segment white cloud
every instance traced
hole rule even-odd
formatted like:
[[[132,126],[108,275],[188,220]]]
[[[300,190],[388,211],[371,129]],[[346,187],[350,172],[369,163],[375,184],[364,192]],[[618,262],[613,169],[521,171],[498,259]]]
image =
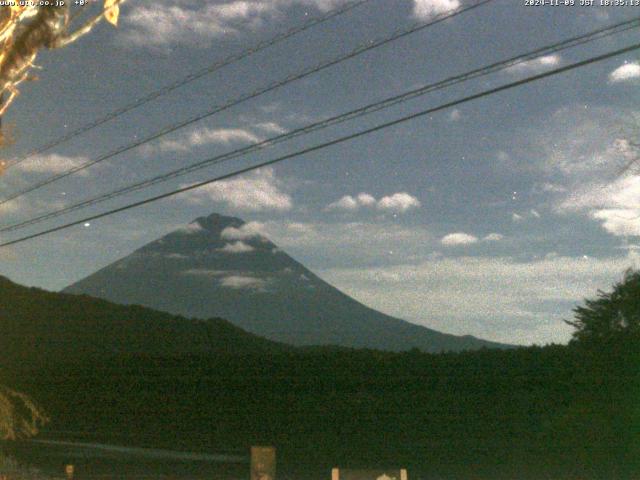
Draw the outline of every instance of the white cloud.
[[[263,122],[255,124],[255,127],[267,133],[275,134],[279,135],[287,133],[288,130],[275,122]]]
[[[572,169],[568,171],[574,174],[569,177],[571,184],[556,206],[556,211],[560,213],[585,213],[591,218],[601,222],[603,228],[612,235],[621,236],[640,236],[640,226],[638,220],[640,216],[640,178],[629,170],[623,175],[610,175],[620,171],[620,166],[628,165],[637,158],[638,153],[635,147],[627,140],[618,138],[610,138],[603,141],[600,150],[595,150],[592,154],[593,158],[599,158],[598,163],[604,168],[596,169],[590,174],[579,169]]]
[[[600,190],[604,196],[601,200],[603,206],[613,206],[622,208],[640,210],[640,177],[636,175],[619,178],[617,181],[610,183],[607,188]]]
[[[256,143],[260,141],[260,138],[254,134],[244,129],[232,128],[224,128],[216,129],[200,128],[190,133],[189,140],[192,146],[198,146],[216,143],[228,144],[234,142],[239,142]]]
[[[55,174],[62,173],[79,166],[87,162],[89,158],[81,156],[75,157],[64,156],[56,154],[35,156],[20,163],[16,168],[18,171],[29,173],[48,173]],[[77,172],[82,175],[87,175],[87,170]]]
[[[12,214],[23,211],[29,209],[29,207],[24,201],[23,197],[21,197],[16,199],[0,204],[0,211],[3,215],[7,215]]]
[[[181,272],[181,275],[199,276],[210,277],[218,277],[228,275],[228,272],[223,270],[205,269],[195,268],[193,269],[189,269]]]
[[[406,227],[394,222],[381,221],[377,222],[311,223],[271,221],[264,224],[264,230],[269,239],[292,255],[305,257],[310,266],[318,265],[355,264],[367,264],[385,259],[395,262],[408,261],[425,255],[430,247],[439,246],[432,234],[426,228],[419,226]]]
[[[122,18],[127,27],[123,31],[124,40],[135,45],[151,47],[166,46],[178,43],[199,46],[210,46],[206,41],[228,35],[236,35],[242,31],[259,29],[267,20],[281,16],[283,10],[297,4],[307,5],[325,11],[345,1],[340,0],[233,0],[225,3],[203,2],[190,2],[182,0],[150,0],[143,2],[139,2]]]
[[[174,259],[178,259],[180,260],[187,259],[190,257],[189,256],[184,254],[178,253],[169,253],[164,255],[165,258]]]
[[[482,240],[486,242],[500,241],[504,239],[504,235],[497,233],[493,233],[486,235]]]
[[[196,268],[183,271],[181,274],[186,275],[217,279],[220,286],[232,289],[243,289],[260,291],[264,291],[269,284],[270,278],[260,278],[256,276],[243,274],[225,270],[205,269]]]
[[[620,137],[620,126],[628,124],[629,117],[633,117],[633,112],[626,112],[620,109],[594,108],[585,109],[579,106],[571,108],[561,108],[552,115],[538,131],[531,143],[526,145],[526,149],[539,152],[539,167],[553,182],[556,187],[560,186],[569,189],[573,188],[572,184],[584,185],[586,181],[600,180],[602,176],[609,175],[622,167],[630,154],[630,145]],[[559,130],[563,135],[558,135]]]
[[[537,219],[541,218],[541,214],[535,209],[531,209],[527,212],[517,213],[512,213],[511,217],[513,222],[517,222],[515,223],[521,222],[527,219]]]
[[[256,250],[251,246],[241,241],[237,241],[232,243],[228,243],[219,250],[226,253],[234,254],[247,253]]]
[[[373,195],[363,192],[354,197],[350,195],[346,195],[326,207],[326,210],[351,211],[355,211],[363,207],[374,207],[380,210],[402,213],[413,208],[417,208],[422,205],[417,198],[405,192],[396,193],[392,195],[382,197],[379,201]]]
[[[356,199],[349,195],[346,195],[338,200],[329,204],[326,208],[326,210],[332,210],[353,211],[358,209],[360,205]]]
[[[129,42],[143,46],[151,46],[170,45],[176,43],[196,44],[198,39],[211,39],[232,33],[236,31],[232,25],[234,20],[255,21],[264,10],[264,6],[254,2],[237,1],[230,4],[220,5],[202,3],[191,8],[178,2],[137,5],[122,19],[127,25],[125,37]]]
[[[451,10],[459,8],[461,4],[459,0],[414,0],[414,7],[413,12],[415,17],[422,19],[428,19]]]
[[[555,53],[551,55],[543,56],[531,60],[518,63],[508,67],[505,71],[512,74],[531,73],[535,73],[540,72],[552,67],[559,65],[561,61],[561,57]]]
[[[228,35],[237,35],[241,32],[257,30],[268,20],[281,17],[284,10],[295,5],[306,5],[321,11],[326,11],[344,3],[348,0],[233,0],[226,3],[190,2],[182,0],[174,0],[154,1],[148,0],[135,4],[123,18],[126,28],[122,37],[127,43],[149,47],[161,47],[177,44],[210,46],[208,41]],[[461,7],[461,0],[413,0],[413,15],[423,21]]]
[[[591,214],[594,219],[602,221],[602,226],[605,230],[613,235],[620,236],[640,236],[640,210],[636,209],[602,209],[598,210],[594,210]]]
[[[183,227],[176,229],[176,231],[181,233],[188,234],[192,234],[200,232],[204,230],[204,228],[197,222],[193,222]]]
[[[534,187],[534,191],[538,193],[540,192],[545,193],[561,193],[566,192],[567,188],[561,185],[549,182],[543,182],[543,183]]]
[[[616,69],[610,73],[609,77],[609,81],[613,83],[627,82],[633,80],[640,79],[640,63],[636,62],[626,63]]]
[[[543,181],[536,185],[533,192],[544,193],[550,207],[558,214],[578,214],[599,222],[608,233],[619,236],[640,236],[640,229],[637,218],[640,214],[640,177],[625,168],[638,158],[638,149],[627,139],[621,137],[621,126],[629,125],[629,119],[638,118],[638,113],[632,110],[616,109],[578,106],[571,108],[562,108],[545,121],[545,127],[538,129],[537,138],[525,148],[540,152],[537,166],[540,172],[553,182]],[[552,143],[548,138],[554,138]],[[563,135],[556,134],[563,131]]]
[[[357,201],[359,205],[366,206],[366,207],[375,205],[376,201],[375,197],[367,193],[361,193],[357,195]]]
[[[281,183],[276,177],[272,169],[268,168],[263,168],[237,178],[212,183],[186,193],[179,196],[193,203],[202,203],[210,201],[227,204],[230,208],[242,211],[264,211],[268,210],[283,211],[289,210],[294,206],[291,197],[280,189]]]
[[[60,209],[66,206],[64,199],[66,195],[62,195],[43,198],[24,196],[11,200],[0,205],[0,212],[3,216],[3,220],[9,223],[14,221],[23,220],[22,216],[34,213],[38,214],[45,210],[55,210]]]
[[[244,240],[252,238],[260,238],[265,237],[265,224],[258,222],[248,222],[238,228],[234,227],[226,227],[221,233],[221,238],[228,240]]]
[[[385,210],[395,212],[404,212],[413,208],[419,208],[421,205],[420,201],[415,197],[405,192],[400,193],[396,193],[390,196],[386,196],[380,199],[377,205],[379,210]]]
[[[264,291],[269,282],[265,279],[246,275],[231,275],[223,278],[219,281],[221,286],[233,289],[242,289]]]
[[[478,238],[472,235],[460,232],[456,233],[452,233],[445,236],[441,239],[441,244],[448,246],[469,245],[478,242]]]
[[[393,266],[362,268],[339,268],[320,271],[321,277],[367,305],[392,315],[443,331],[458,334],[470,334],[499,341],[527,344],[534,343],[563,342],[569,339],[571,329],[561,321],[572,317],[571,306],[596,295],[597,289],[605,289],[618,280],[625,269],[638,262],[636,257],[627,256],[605,259],[557,256],[536,261],[519,262],[507,257],[484,257],[432,258],[427,261]]]
[[[286,229],[291,232],[297,235],[310,235],[316,233],[316,225],[312,224],[297,222],[293,222],[286,225]]]
[[[258,143],[263,139],[247,129],[235,128],[198,128],[176,139],[164,140],[156,146],[148,145],[142,150],[144,154],[148,156],[156,152],[183,152],[190,151],[191,149],[214,144],[227,145],[237,143]]]
[[[627,176],[618,179],[608,184],[597,184],[574,190],[558,207],[559,212],[586,212],[594,219],[601,221],[604,229],[611,234],[619,236],[640,236],[640,176]]]

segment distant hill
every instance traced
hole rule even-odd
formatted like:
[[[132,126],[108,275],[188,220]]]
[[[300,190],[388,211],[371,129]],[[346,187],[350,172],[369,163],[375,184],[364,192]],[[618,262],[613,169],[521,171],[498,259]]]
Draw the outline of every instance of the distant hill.
[[[446,334],[389,316],[365,306],[324,281],[288,255],[266,238],[254,231],[241,219],[213,214],[205,218],[199,218],[185,228],[173,232],[147,245],[65,289],[67,293],[86,294],[122,304],[140,304],[162,311],[198,318],[221,317],[248,331],[266,338],[294,345],[330,345],[400,351],[417,348],[427,352],[454,351],[507,346],[468,336],[457,336]]]
[[[0,361],[31,361],[35,358],[66,359],[77,357],[101,357],[112,354],[142,354],[167,356],[184,354],[235,353],[264,353],[289,348],[250,334],[224,320],[216,318],[205,320],[188,319],[138,306],[122,306],[89,297],[49,292],[35,288],[28,288],[14,283],[4,277],[0,277]]]

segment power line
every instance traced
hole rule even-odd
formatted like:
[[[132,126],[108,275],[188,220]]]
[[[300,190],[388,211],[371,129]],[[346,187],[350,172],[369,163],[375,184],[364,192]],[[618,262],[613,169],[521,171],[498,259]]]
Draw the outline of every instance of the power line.
[[[78,203],[36,216],[30,219],[0,228],[0,232],[9,232],[81,209],[136,191],[200,170],[204,168],[255,152],[293,138],[367,115],[440,89],[503,70],[538,57],[578,46],[635,28],[640,27],[640,17],[632,20],[625,21],[534,50],[525,54],[516,56],[434,83],[373,103],[349,112],[316,122],[286,133],[189,165],[98,196],[90,198]]]
[[[84,218],[0,244],[0,248],[16,244],[78,225],[87,222],[98,219],[141,206],[213,183],[221,181],[258,169],[342,143],[394,126],[443,110],[468,102],[521,86],[526,84],[553,76],[640,49],[640,42],[636,44],[565,66],[554,69],[547,72],[532,76],[481,92],[409,115],[348,135],[323,143],[247,167],[216,177],[120,207]]]
[[[463,13],[475,9],[494,0],[481,0],[474,4],[443,13],[427,23],[418,23],[407,29],[397,30],[390,35],[371,42],[365,42],[350,52],[328,61],[323,62],[301,72],[290,75],[265,87],[239,97],[221,106],[217,106],[203,114],[199,114],[189,119],[167,127],[145,138],[117,148],[108,153],[88,161],[59,174],[55,175],[0,200],[0,205],[16,199],[26,194],[86,169],[96,164],[131,150],[211,116],[277,89],[290,83],[304,78],[372,50],[414,33],[432,26]]]
[[[210,65],[194,72],[174,82],[149,93],[133,101],[128,104],[43,145],[27,154],[8,163],[5,168],[8,169],[32,157],[43,153],[51,149],[110,121],[126,113],[142,106],[154,100],[190,83],[225,67],[235,63],[309,29],[348,12],[363,4],[367,3],[372,0],[358,0],[309,20],[303,24],[285,31],[240,52],[229,56]]]

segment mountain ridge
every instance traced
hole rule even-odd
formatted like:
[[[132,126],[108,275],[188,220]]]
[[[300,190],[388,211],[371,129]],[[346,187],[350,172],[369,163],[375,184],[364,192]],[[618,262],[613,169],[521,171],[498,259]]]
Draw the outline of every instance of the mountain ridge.
[[[191,354],[260,353],[287,351],[292,348],[250,334],[220,318],[190,319],[136,305],[126,306],[87,296],[53,292],[17,284],[5,277],[0,277],[0,359],[4,364],[24,361],[31,364],[35,359],[51,361],[74,359],[101,358],[116,354],[137,354],[167,356]]]
[[[85,294],[122,304],[139,304],[158,310],[194,318],[221,317],[247,331],[268,339],[298,346],[309,345],[332,345],[355,348],[369,348],[396,351],[417,348],[428,352],[455,351],[488,347],[505,348],[509,346],[479,339],[470,335],[458,336],[443,333],[384,314],[362,304],[329,284],[284,252],[256,229],[254,223],[246,223],[242,219],[214,213],[206,217],[199,217],[190,224],[147,244],[128,255],[64,289],[64,293]]]

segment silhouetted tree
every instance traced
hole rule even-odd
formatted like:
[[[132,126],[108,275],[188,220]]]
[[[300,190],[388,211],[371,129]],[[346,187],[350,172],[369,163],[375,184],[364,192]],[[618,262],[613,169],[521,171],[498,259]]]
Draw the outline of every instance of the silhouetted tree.
[[[577,329],[573,334],[573,341],[582,342],[607,341],[624,336],[640,336],[640,271],[628,269],[622,281],[614,285],[613,291],[609,293],[598,291],[598,299],[585,300],[585,306],[580,306],[574,309],[575,321],[565,321]]]

